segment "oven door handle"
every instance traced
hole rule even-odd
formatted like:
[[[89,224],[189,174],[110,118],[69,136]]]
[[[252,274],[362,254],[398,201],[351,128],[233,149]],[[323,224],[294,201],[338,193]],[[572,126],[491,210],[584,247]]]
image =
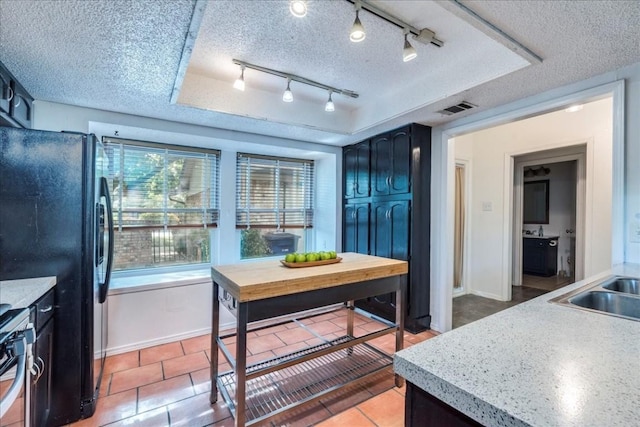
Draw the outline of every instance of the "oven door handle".
[[[18,354],[16,375],[13,382],[4,397],[0,401],[0,419],[3,417],[16,400],[21,390],[24,383],[26,373],[27,341],[24,336],[20,339],[13,342],[14,348]]]

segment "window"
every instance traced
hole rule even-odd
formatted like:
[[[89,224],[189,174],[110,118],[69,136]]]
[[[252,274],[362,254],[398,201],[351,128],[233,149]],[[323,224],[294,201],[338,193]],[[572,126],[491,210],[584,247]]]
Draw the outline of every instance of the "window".
[[[236,227],[241,230],[241,258],[249,258],[278,255],[285,253],[299,251],[304,252],[309,242],[307,234],[313,223],[313,181],[314,161],[272,157],[238,153],[237,157],[236,200]]]
[[[219,215],[218,185],[219,179],[219,151],[109,138],[104,138],[113,210],[115,237],[114,270],[127,270],[193,264],[211,263],[211,229],[217,226]]]

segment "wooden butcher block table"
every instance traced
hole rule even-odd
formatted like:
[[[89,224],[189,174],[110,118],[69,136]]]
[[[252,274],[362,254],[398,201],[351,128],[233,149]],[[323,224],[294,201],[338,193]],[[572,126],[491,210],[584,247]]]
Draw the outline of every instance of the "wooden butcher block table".
[[[396,351],[401,350],[403,343],[404,296],[408,262],[353,253],[338,254],[342,259],[340,263],[303,268],[287,268],[277,260],[272,260],[212,267],[213,293],[211,356],[211,403],[217,402],[218,389],[228,404],[237,427],[266,421],[299,405],[319,399],[343,387],[366,378],[392,365],[392,356],[368,344],[369,340],[391,333],[396,334]],[[342,302],[346,303],[348,309],[346,335],[292,353],[246,366],[248,323],[261,321]],[[353,331],[354,300],[390,293],[396,292],[396,323],[384,321],[388,327],[356,338]],[[237,319],[235,359],[222,340],[230,335],[221,336],[219,329],[220,302],[230,309]],[[231,366],[230,372],[218,373],[218,348]],[[402,386],[402,379],[396,375],[396,386]]]

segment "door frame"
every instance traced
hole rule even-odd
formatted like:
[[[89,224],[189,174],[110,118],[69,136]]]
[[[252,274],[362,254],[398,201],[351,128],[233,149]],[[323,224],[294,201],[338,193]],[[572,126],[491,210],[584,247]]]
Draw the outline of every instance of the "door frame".
[[[612,265],[624,262],[624,150],[625,114],[625,81],[622,79],[598,86],[567,94],[565,88],[548,92],[535,97],[514,102],[487,112],[481,112],[466,120],[455,121],[432,131],[432,196],[431,228],[433,232],[431,238],[431,272],[430,276],[432,300],[431,306],[432,318],[431,328],[444,333],[452,328],[453,250],[453,231],[455,155],[455,137],[461,135],[566,108],[574,103],[583,103],[611,96],[613,122],[612,139]],[[504,254],[509,271],[510,269],[509,254]],[[506,272],[504,279],[510,281],[510,273]],[[507,218],[512,222],[512,215],[508,214]],[[511,167],[510,176],[514,173]]]
[[[512,243],[513,247],[512,266],[512,285],[519,287],[522,283],[522,251],[523,243],[522,239],[523,223],[523,198],[524,168],[542,163],[549,164],[572,161],[576,161],[576,170],[575,185],[576,193],[575,214],[576,222],[575,226],[576,252],[574,257],[575,267],[575,281],[581,280],[584,276],[584,269],[586,253],[585,248],[586,235],[585,230],[586,215],[587,175],[586,165],[587,151],[592,150],[593,140],[585,141],[581,144],[567,146],[568,151],[575,151],[575,153],[560,155],[549,151],[543,152],[538,151],[514,157],[515,167],[512,204],[513,204],[513,222]]]

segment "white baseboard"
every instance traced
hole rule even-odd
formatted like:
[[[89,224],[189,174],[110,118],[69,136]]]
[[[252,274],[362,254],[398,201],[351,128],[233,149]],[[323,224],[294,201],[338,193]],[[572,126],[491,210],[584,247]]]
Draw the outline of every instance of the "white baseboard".
[[[208,327],[177,334],[161,337],[120,346],[107,348],[107,356],[110,356],[140,350],[146,348],[169,343],[208,334],[211,332],[211,327]],[[323,313],[338,308],[341,304],[328,306],[279,317],[253,323],[252,326],[260,326],[287,320],[294,317],[299,318]],[[220,323],[219,330],[229,333],[236,328],[235,322]],[[99,354],[93,356],[98,358]]]
[[[490,293],[474,290],[473,289],[470,293],[478,296],[496,300],[501,301],[507,301],[503,299],[501,295]]]
[[[146,348],[192,338],[197,336],[209,334],[211,331],[211,327],[209,327],[178,334],[142,341],[116,347],[107,348],[107,356],[110,356],[143,349]],[[230,327],[234,327],[234,323],[230,323],[226,324],[221,324],[221,328]]]

